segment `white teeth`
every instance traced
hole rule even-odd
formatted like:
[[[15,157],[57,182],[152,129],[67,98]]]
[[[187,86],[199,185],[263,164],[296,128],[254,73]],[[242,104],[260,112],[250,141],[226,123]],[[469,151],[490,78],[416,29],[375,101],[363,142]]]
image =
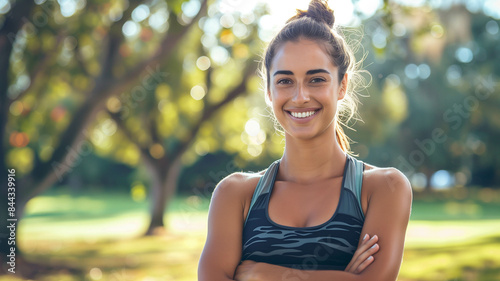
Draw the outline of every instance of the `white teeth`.
[[[308,112],[291,112],[291,115],[297,118],[305,118],[310,116],[314,114],[316,112],[314,111],[310,111]]]

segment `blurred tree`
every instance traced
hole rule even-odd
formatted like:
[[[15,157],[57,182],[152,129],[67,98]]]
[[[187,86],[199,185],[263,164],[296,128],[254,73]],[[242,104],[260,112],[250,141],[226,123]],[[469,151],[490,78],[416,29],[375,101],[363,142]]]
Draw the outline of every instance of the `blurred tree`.
[[[229,104],[245,92],[257,92],[260,84],[254,78],[257,56],[262,46],[257,33],[258,18],[266,10],[233,15],[221,12],[217,2],[210,5],[211,11],[207,16],[208,1],[175,1],[150,3],[117,1],[104,4],[88,1],[85,7],[65,7],[52,2],[43,2],[33,6],[31,12],[19,3],[15,4],[5,16],[1,32],[5,50],[2,54],[2,107],[1,132],[11,132],[6,146],[7,136],[2,137],[2,165],[17,168],[20,179],[16,215],[20,218],[27,202],[51,186],[70,172],[90,153],[108,154],[125,163],[136,164],[139,157],[151,173],[152,220],[146,234],[151,234],[155,228],[163,226],[163,215],[167,202],[174,194],[182,162],[193,162],[196,157],[221,148],[214,137],[228,136],[228,141],[221,144],[232,152],[241,149],[230,135],[240,131],[248,119],[247,113],[248,101]],[[209,122],[212,117],[228,125],[218,127]],[[216,116],[226,106],[225,111]]]
[[[417,173],[424,173],[427,179],[424,187],[430,188],[430,178],[437,170],[447,170],[453,172],[456,185],[480,184],[484,186],[496,186],[500,179],[500,161],[493,155],[499,155],[498,147],[493,140],[500,134],[497,112],[500,102],[498,79],[500,75],[499,67],[492,59],[499,50],[499,21],[481,12],[472,13],[465,5],[455,5],[440,9],[432,9],[427,5],[409,8],[392,2],[391,9],[391,24],[387,24],[387,15],[378,14],[364,22],[365,34],[363,45],[372,47],[374,51],[367,55],[366,61],[372,63],[365,68],[373,75],[373,82],[367,91],[370,97],[362,100],[361,115],[367,124],[359,123],[354,127],[359,130],[351,135],[358,143],[353,146],[361,157],[380,166],[393,166],[405,172],[410,178]]]
[[[140,159],[151,175],[150,180],[151,219],[146,234],[151,235],[164,229],[164,213],[177,188],[180,173],[183,166],[191,164],[200,156],[220,149],[231,151],[231,144],[223,139],[239,135],[248,118],[248,106],[235,107],[234,100],[246,93],[258,92],[259,86],[255,82],[258,56],[261,48],[261,42],[258,38],[257,19],[266,10],[259,7],[251,13],[244,14],[221,11],[219,3],[210,4],[208,15],[200,18],[198,25],[177,47],[174,55],[165,60],[162,69],[169,75],[162,81],[155,81],[149,85],[132,89],[130,96],[113,97],[107,101],[107,112],[120,130],[110,141],[125,147],[121,149],[102,148],[102,153],[134,165]],[[143,40],[138,39],[128,42],[131,47],[143,44]],[[126,159],[127,151],[133,151],[134,159]],[[189,7],[183,6],[181,17],[189,12]],[[241,145],[232,150],[241,151]],[[138,92],[146,98],[137,97]],[[124,138],[129,141],[123,143]]]
[[[1,168],[5,171],[7,166],[17,168],[16,217],[21,217],[26,203],[32,198],[50,187],[68,171],[72,170],[85,156],[92,152],[92,145],[87,138],[95,138],[95,128],[92,137],[86,129],[102,110],[109,98],[121,94],[140,82],[143,88],[149,87],[152,80],[164,80],[160,62],[169,57],[206,11],[207,1],[198,2],[198,8],[189,15],[180,13],[182,1],[173,1],[167,6],[165,2],[150,27],[142,29],[139,37],[144,41],[150,41],[132,58],[126,58],[132,51],[124,34],[133,32],[139,19],[148,8],[140,1],[116,1],[104,4],[99,1],[88,1],[85,6],[61,6],[51,0],[35,5],[33,1],[16,1],[2,19],[3,24],[0,30],[0,84],[1,112],[0,116],[1,148]],[[2,260],[9,251],[6,243],[1,243]],[[6,227],[2,227],[2,234],[5,235]],[[10,136],[4,136],[3,132],[10,132]],[[3,216],[2,225],[7,222]],[[6,193],[6,188],[2,188],[2,192]],[[10,146],[5,143],[8,138]]]
[[[249,52],[245,50],[245,56],[238,58],[237,52],[238,46],[246,48],[248,43],[238,43],[233,46],[231,62],[226,62],[219,67],[211,65],[200,78],[200,68],[189,71],[172,68],[171,74],[165,83],[161,83],[152,89],[152,100],[139,104],[136,108],[128,110],[123,107],[108,106],[108,113],[116,123],[121,132],[138,150],[142,161],[146,166],[151,174],[151,220],[146,234],[151,234],[164,227],[164,213],[168,203],[173,197],[177,188],[178,180],[183,164],[193,162],[196,157],[225,147],[219,145],[218,130],[213,118],[223,107],[249,91],[248,86],[250,78],[255,74],[257,66],[254,61],[257,57],[249,57]],[[243,107],[239,110],[223,114],[223,126],[234,121],[230,119],[241,115],[245,121],[247,108]],[[197,36],[181,45],[180,52],[187,50],[192,46],[197,47],[201,36]],[[176,55],[166,64],[179,66],[183,65],[182,59],[190,54]],[[207,56],[201,55],[196,59],[203,70],[203,59],[208,63],[212,63]],[[109,151],[119,158],[122,150]],[[255,41],[256,36],[254,30],[248,38]],[[187,81],[177,85],[172,81]],[[233,81],[239,81],[235,86]],[[238,127],[244,127],[240,122]],[[191,148],[191,153],[186,153]],[[192,55],[196,54],[194,49]],[[146,136],[141,138],[136,136]]]

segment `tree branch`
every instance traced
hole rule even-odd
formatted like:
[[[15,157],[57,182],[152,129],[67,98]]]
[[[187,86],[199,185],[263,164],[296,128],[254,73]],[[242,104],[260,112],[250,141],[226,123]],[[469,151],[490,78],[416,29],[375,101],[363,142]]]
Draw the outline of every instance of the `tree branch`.
[[[148,115],[149,121],[147,125],[150,134],[154,143],[161,143],[161,139],[160,134],[158,130],[158,125],[155,115],[150,114]],[[158,111],[157,109],[154,111]]]
[[[36,82],[42,75],[47,68],[48,64],[57,52],[62,43],[65,36],[65,32],[60,32],[57,36],[55,46],[51,51],[45,52],[39,59],[37,64],[33,67],[33,71],[30,75],[30,83],[28,87],[15,98],[9,101],[9,105],[15,101],[23,98],[32,88]]]
[[[77,42],[74,52],[74,56],[77,63],[80,68],[85,76],[90,77],[92,77],[96,78],[94,76],[90,74],[87,67],[84,62],[80,52],[80,44],[81,43]]]
[[[111,25],[108,31],[108,35],[106,39],[106,45],[105,50],[101,55],[101,60],[103,64],[99,78],[107,79],[111,79],[113,77],[112,73],[116,60],[119,56],[119,49],[120,45],[123,41],[124,37],[122,30],[123,25],[129,20],[134,9],[141,4],[141,1],[133,0],[135,1],[129,1],[129,7],[124,11],[121,19]]]
[[[207,0],[203,0],[201,4],[200,10],[196,16],[192,19],[190,23],[184,26],[179,32],[172,34],[169,33],[165,35],[157,51],[154,55],[138,64],[128,72],[119,79],[120,83],[125,83],[125,81],[129,81],[135,79],[140,76],[147,69],[153,65],[153,63],[157,63],[163,59],[170,56],[171,53],[192,26],[199,21],[200,18],[206,13],[207,9]]]
[[[114,113],[108,110],[105,110],[116,123],[118,127],[130,142],[137,146],[142,156],[148,158],[149,161],[154,161],[153,157],[150,155],[148,147],[147,147],[140,143],[140,141],[134,137],[133,133],[127,128],[122,119],[119,113]]]
[[[241,82],[236,86],[227,94],[223,100],[218,103],[211,106],[204,107],[203,112],[201,117],[198,121],[190,131],[190,137],[186,138],[188,140],[181,143],[176,149],[173,154],[171,159],[175,159],[182,154],[187,150],[194,140],[196,135],[200,129],[203,123],[208,120],[222,107],[242,94],[247,90],[246,84],[250,76],[255,73],[258,64],[251,62],[252,63],[247,63]]]

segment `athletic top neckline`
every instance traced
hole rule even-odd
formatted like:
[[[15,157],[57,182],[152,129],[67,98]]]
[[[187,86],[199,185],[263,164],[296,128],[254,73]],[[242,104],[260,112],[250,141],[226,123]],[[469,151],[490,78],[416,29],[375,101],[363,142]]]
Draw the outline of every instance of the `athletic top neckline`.
[[[269,204],[271,195],[274,188],[275,183],[277,174],[279,170],[280,162],[281,164],[281,159],[277,160],[277,168],[273,176],[273,180],[266,198],[265,205],[265,211],[267,220],[274,226],[286,229],[295,229],[300,230],[313,229],[320,228],[326,225],[333,220],[334,220],[337,215],[342,200],[344,189],[346,174],[348,167],[350,161],[347,155],[346,156],[345,163],[343,171],[342,180],[338,202],[335,210],[331,217],[326,221],[320,224],[311,226],[299,227],[283,225],[276,222],[271,219],[269,213]]]

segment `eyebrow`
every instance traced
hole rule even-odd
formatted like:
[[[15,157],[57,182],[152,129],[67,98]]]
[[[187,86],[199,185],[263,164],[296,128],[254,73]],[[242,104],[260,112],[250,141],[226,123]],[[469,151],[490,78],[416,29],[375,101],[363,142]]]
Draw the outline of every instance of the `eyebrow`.
[[[315,70],[310,70],[306,72],[306,75],[310,75],[318,73],[324,73],[329,74],[331,73],[324,69],[313,69]]]
[[[325,73],[330,74],[330,72],[324,69],[314,69],[306,72],[306,75],[311,75],[319,73]],[[272,75],[275,76],[279,74],[287,75],[291,75],[295,74],[291,71],[287,70],[278,70]]]

